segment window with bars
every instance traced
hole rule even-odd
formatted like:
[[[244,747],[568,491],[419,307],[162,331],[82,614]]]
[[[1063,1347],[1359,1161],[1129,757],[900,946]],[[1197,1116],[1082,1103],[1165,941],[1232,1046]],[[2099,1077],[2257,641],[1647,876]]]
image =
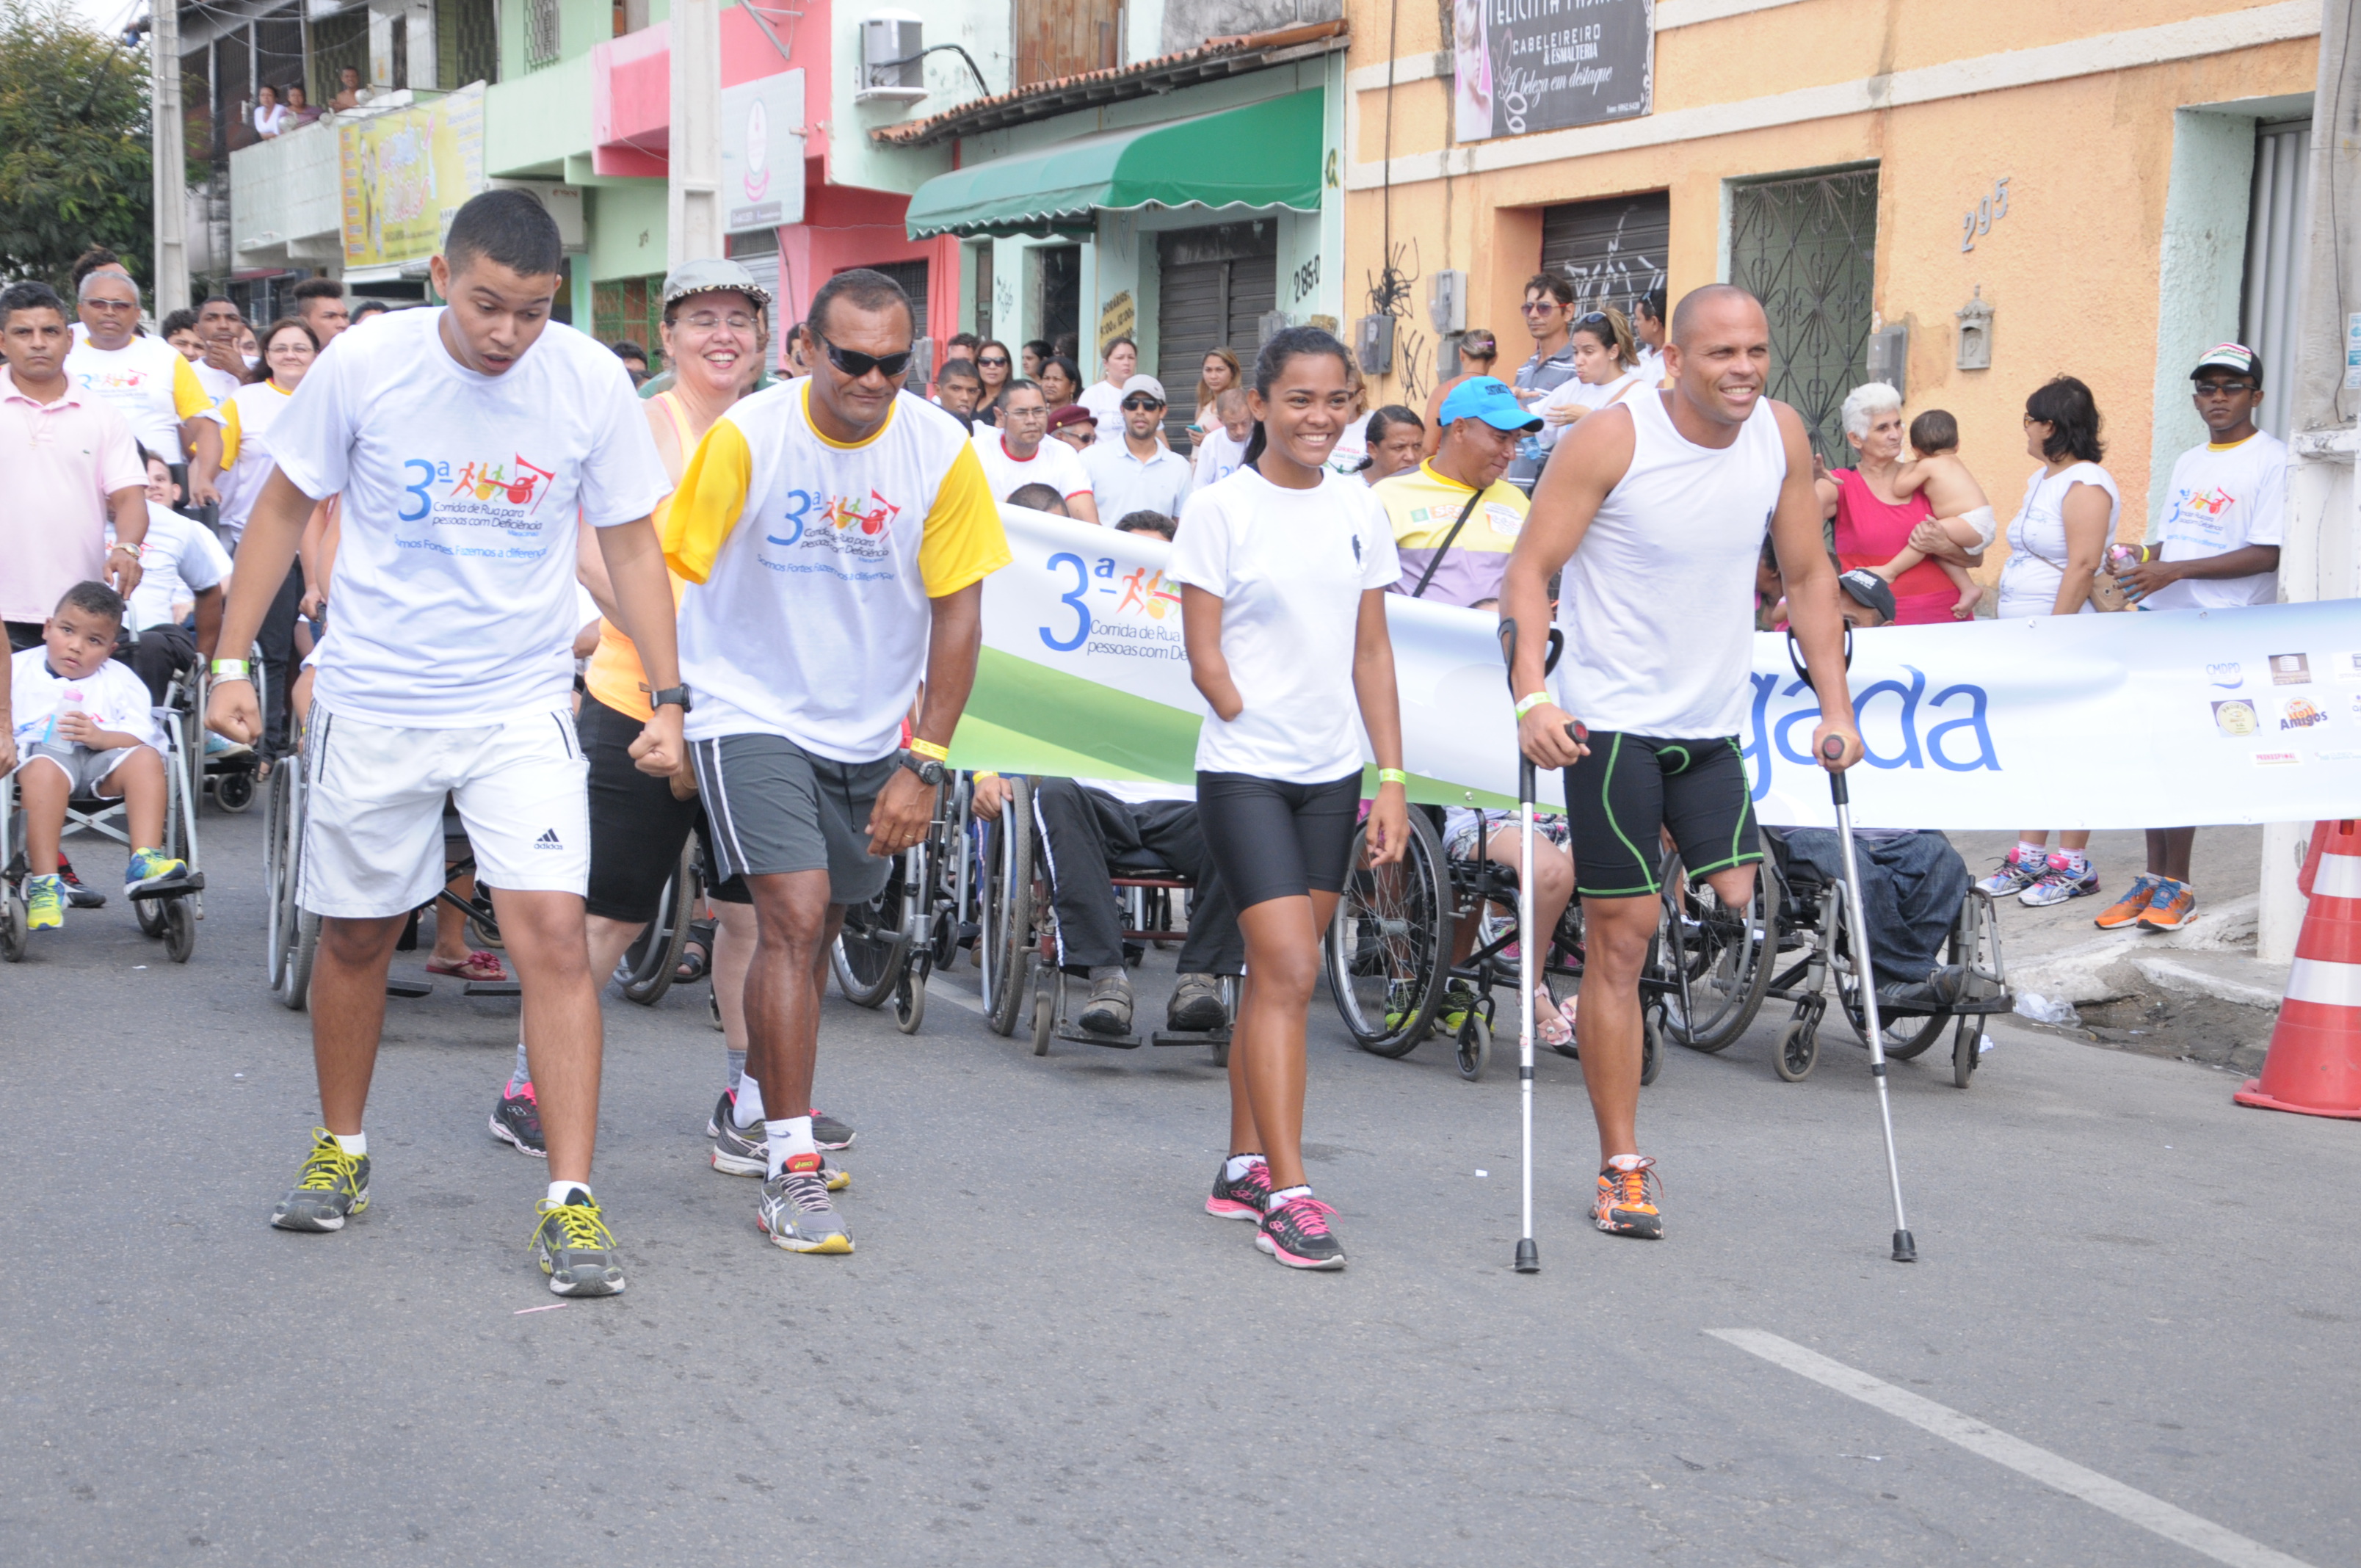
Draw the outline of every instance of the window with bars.
[[[661,372],[662,279],[660,275],[593,283],[592,335],[609,345],[627,339],[648,349],[650,372]]]
[[[438,83],[447,91],[479,82],[499,82],[498,25],[495,0],[435,0]]]
[[[527,0],[524,11],[524,42],[525,66],[528,71],[538,70],[557,62],[560,51],[559,0]]]
[[[1832,467],[1850,466],[1853,458],[1841,426],[1841,401],[1867,375],[1866,349],[1871,323],[1879,173],[1872,169],[1735,185],[1730,192],[1730,280],[1763,302],[1771,330],[1772,371],[1769,395],[1797,409],[1817,450]]]

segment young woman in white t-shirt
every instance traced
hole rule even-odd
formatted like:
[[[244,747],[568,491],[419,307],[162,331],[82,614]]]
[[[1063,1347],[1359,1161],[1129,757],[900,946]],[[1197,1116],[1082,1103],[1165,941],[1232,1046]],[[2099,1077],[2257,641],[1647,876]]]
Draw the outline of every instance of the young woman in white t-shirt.
[[[2028,478],[2025,501],[2008,531],[2010,552],[2000,580],[1997,612],[2000,619],[2092,613],[2091,588],[2121,512],[2116,483],[2102,466],[2101,416],[2088,386],[2071,376],[2059,376],[2029,395],[2023,420],[2027,453],[2041,464]],[[2043,907],[2099,892],[2099,877],[2086,856],[2089,830],[2060,832],[2056,852],[2048,850],[2048,829],[2025,830],[1996,872],[1978,884],[1994,898],[2015,893],[2026,906]]]
[[[1575,352],[1576,377],[1551,392],[1534,408],[1545,422],[1539,438],[1543,448],[1553,447],[1565,430],[1591,411],[1618,402],[1652,384],[1640,369],[1637,342],[1624,315],[1611,307],[1577,317],[1570,328],[1569,341]]]
[[[1202,728],[1197,754],[1199,817],[1210,855],[1238,911],[1248,970],[1230,1050],[1231,1151],[1205,1206],[1210,1214],[1257,1222],[1257,1245],[1289,1267],[1337,1269],[1345,1256],[1302,1170],[1301,1141],[1306,1071],[1305,1030],[1323,935],[1349,872],[1363,767],[1355,708],[1381,770],[1367,830],[1372,863],[1398,861],[1409,837],[1396,684],[1383,600],[1400,568],[1385,511],[1361,481],[1326,467],[1353,405],[1352,368],[1342,344],[1323,330],[1283,329],[1262,346],[1247,399],[1255,424],[1243,466],[1225,481],[1191,496],[1167,573],[1182,584],[1184,637],[1194,682],[1213,710]]]

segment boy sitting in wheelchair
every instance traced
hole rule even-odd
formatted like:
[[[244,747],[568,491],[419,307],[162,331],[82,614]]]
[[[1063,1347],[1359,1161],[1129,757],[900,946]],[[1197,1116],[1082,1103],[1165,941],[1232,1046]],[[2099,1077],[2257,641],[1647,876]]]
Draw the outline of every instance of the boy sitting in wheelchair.
[[[137,674],[112,658],[126,606],[110,587],[92,580],[69,589],[45,624],[43,644],[14,654],[10,676],[14,734],[19,762],[15,775],[24,822],[28,930],[60,928],[67,897],[57,867],[69,804],[76,798],[122,799],[133,848],[126,874],[126,895],[136,897],[186,875],[185,862],[161,853],[168,798],[162,737],[152,713],[150,693]]]

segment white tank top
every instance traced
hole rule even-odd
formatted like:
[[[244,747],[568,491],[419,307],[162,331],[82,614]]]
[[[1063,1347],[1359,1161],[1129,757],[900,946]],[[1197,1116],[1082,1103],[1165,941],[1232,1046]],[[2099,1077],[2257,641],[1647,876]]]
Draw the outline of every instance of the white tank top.
[[[1785,451],[1770,400],[1763,398],[1727,449],[1694,445],[1675,429],[1661,393],[1650,389],[1627,398],[1636,433],[1630,469],[1606,498],[1562,576],[1559,618],[1567,643],[1556,674],[1560,705],[1592,729],[1669,739],[1711,739],[1739,734],[1748,712],[1756,563],[1786,474]]]

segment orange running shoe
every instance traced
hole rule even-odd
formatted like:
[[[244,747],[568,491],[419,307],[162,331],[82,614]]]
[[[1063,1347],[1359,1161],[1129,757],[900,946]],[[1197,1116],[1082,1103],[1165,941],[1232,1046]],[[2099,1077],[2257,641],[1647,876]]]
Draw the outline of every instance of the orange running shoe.
[[[2128,888],[2121,898],[2101,912],[2093,920],[2099,929],[2111,930],[2130,927],[2140,921],[2153,896],[2167,880],[2151,873],[2142,873]]]
[[[1607,1168],[1598,1173],[1594,1219],[1598,1229],[1610,1234],[1660,1240],[1663,1234],[1662,1217],[1651,1194],[1661,1195],[1661,1181],[1654,1174],[1653,1157],[1636,1155],[1612,1156]]]
[[[2193,890],[2189,884],[2162,878],[2147,907],[2139,912],[2136,922],[2143,931],[2167,932],[2180,929],[2193,916],[2195,902]]]

